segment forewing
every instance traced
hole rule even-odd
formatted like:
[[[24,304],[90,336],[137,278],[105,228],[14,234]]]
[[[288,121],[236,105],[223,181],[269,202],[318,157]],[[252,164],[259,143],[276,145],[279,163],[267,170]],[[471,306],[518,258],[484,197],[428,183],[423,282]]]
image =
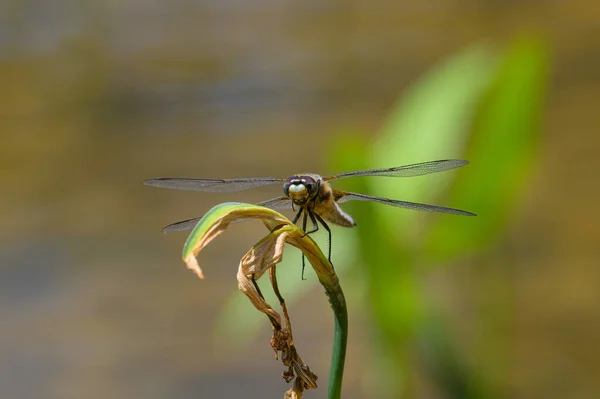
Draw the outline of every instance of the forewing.
[[[430,174],[461,167],[468,164],[469,162],[465,160],[440,160],[388,168],[366,170],[350,172],[324,177],[323,180],[327,181],[331,181],[349,177],[362,176],[374,176],[397,177],[410,177]]]
[[[334,190],[334,199],[339,203],[347,202],[351,200],[370,201],[376,202],[392,206],[404,208],[421,211],[436,212],[469,216],[476,216],[476,214],[469,212],[453,208],[411,202],[396,200],[356,193],[346,192]]]
[[[202,216],[174,223],[169,225],[165,227],[162,231],[166,233],[168,232],[181,231],[192,230],[196,225],[202,218]],[[274,210],[278,210],[287,209],[291,208],[291,201],[286,197],[277,197],[257,204]]]
[[[152,179],[144,181],[144,185],[162,188],[192,191],[215,192],[234,192],[275,184],[282,184],[286,179],[266,177],[264,178],[221,179],[207,179],[185,178],[162,178]]]

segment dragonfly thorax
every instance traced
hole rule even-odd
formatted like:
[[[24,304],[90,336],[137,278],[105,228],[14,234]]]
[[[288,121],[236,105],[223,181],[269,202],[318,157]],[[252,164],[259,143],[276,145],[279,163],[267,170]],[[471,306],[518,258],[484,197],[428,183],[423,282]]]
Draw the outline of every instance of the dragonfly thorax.
[[[315,197],[319,190],[319,181],[310,176],[293,176],[288,178],[284,184],[283,189],[286,196],[296,205],[304,205],[306,202]]]

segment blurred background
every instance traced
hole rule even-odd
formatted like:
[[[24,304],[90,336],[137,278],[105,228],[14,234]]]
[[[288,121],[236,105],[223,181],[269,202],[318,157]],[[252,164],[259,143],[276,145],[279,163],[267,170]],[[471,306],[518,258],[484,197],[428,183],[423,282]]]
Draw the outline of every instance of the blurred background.
[[[600,398],[600,252],[598,245],[600,143],[598,111],[600,100],[600,6],[594,1],[435,1],[431,2],[287,1],[5,1],[0,4],[0,292],[0,398],[178,398],[281,397],[288,387],[281,378],[282,365],[272,357],[268,320],[237,294],[235,276],[239,259],[266,232],[258,222],[235,225],[198,256],[207,278],[202,282],[185,269],[180,257],[186,233],[162,234],[160,229],[171,222],[197,216],[222,201],[256,202],[282,194],[280,186],[234,194],[202,194],[143,187],[142,180],[162,176],[230,178],[260,176],[283,177],[306,170],[324,175],[353,169],[387,167],[445,158],[468,158],[472,164],[457,171],[407,180],[378,178],[339,182],[339,186],[399,199],[457,207],[480,214],[477,218],[433,215],[360,203],[344,207],[357,219],[357,229],[333,228],[334,265],[339,269],[350,309],[350,335],[344,387],[344,398]],[[282,269],[299,353],[319,377],[320,387],[305,397],[325,398],[333,324],[329,306],[311,271],[300,281],[300,254],[290,249]],[[319,232],[315,240],[325,245],[326,236]]]

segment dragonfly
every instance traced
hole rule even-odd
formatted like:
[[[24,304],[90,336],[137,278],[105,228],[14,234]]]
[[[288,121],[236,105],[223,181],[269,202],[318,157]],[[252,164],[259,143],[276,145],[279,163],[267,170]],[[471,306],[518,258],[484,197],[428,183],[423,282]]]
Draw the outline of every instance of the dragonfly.
[[[390,206],[415,210],[469,216],[476,216],[476,214],[463,210],[441,206],[410,202],[338,190],[331,187],[330,182],[346,178],[371,176],[392,177],[411,177],[425,175],[453,169],[467,165],[469,161],[457,159],[448,159],[425,162],[395,167],[347,172],[323,177],[316,174],[307,173],[294,175],[287,178],[260,177],[254,178],[224,179],[190,178],[157,178],[144,181],[145,186],[191,191],[212,192],[235,192],[282,183],[284,195],[261,202],[256,205],[276,210],[292,209],[297,212],[293,220],[294,225],[302,218],[302,228],[306,235],[317,232],[320,224],[328,232],[328,259],[331,264],[331,247],[332,241],[331,230],[327,222],[340,226],[350,228],[356,226],[355,220],[338,205],[352,200],[363,201],[370,201]],[[164,228],[164,232],[192,230],[203,216],[172,223]],[[313,227],[307,232],[307,224],[309,219]],[[304,275],[304,255],[303,262],[302,275]]]

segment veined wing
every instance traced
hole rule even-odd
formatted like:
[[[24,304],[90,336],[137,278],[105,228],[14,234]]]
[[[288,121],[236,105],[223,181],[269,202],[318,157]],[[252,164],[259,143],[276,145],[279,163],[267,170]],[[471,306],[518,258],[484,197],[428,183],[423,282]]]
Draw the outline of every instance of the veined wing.
[[[192,230],[196,225],[202,218],[202,216],[198,217],[182,221],[171,224],[163,228],[162,231],[166,233],[170,232]]]
[[[217,192],[234,192],[275,184],[282,184],[286,179],[266,177],[264,178],[252,178],[230,179],[207,179],[185,178],[162,178],[152,179],[144,181],[145,185],[154,187],[192,191]]]
[[[288,197],[282,196],[284,197],[279,197],[270,199],[256,204],[257,205],[266,207],[274,210],[278,210],[291,209],[291,201]]]
[[[168,232],[181,231],[192,230],[196,225],[202,218],[202,216],[174,223],[169,225],[165,227],[162,231],[166,233]],[[275,210],[279,210],[291,208],[291,202],[289,198],[285,197],[278,197],[256,204]]]
[[[381,197],[371,196],[363,194],[339,191],[340,190],[333,190],[334,199],[339,203],[347,202],[351,200],[370,201],[376,202],[392,206],[422,211],[447,213],[468,216],[477,216],[476,214],[469,212],[453,208],[410,202],[390,199]]]
[[[408,177],[419,176],[439,172],[464,166],[470,162],[463,160],[454,159],[452,160],[440,160],[388,168],[376,169],[348,172],[324,177],[323,180],[327,181],[331,181],[349,177],[362,176],[375,176],[398,177]]]

